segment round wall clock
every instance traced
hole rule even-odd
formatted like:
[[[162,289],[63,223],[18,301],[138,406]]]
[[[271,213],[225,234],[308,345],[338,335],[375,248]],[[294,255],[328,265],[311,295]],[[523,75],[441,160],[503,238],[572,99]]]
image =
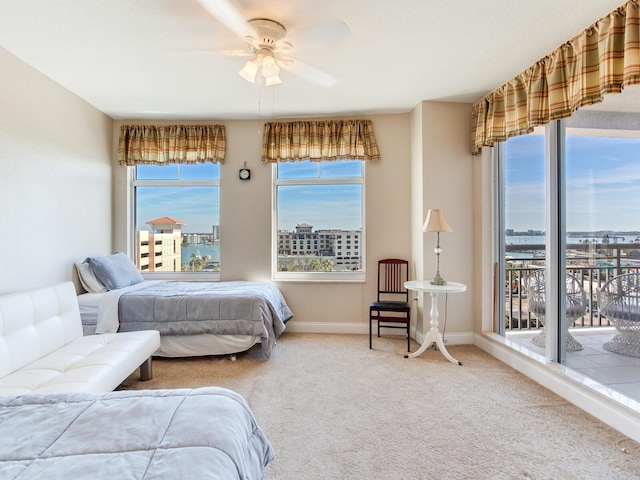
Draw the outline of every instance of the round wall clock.
[[[243,168],[239,170],[239,178],[242,180],[249,180],[250,178],[250,170],[246,168]]]

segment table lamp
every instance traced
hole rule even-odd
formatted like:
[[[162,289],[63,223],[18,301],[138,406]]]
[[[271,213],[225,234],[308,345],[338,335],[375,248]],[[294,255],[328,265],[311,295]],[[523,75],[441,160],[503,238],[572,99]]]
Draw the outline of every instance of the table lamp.
[[[437,232],[437,242],[434,251],[436,255],[437,265],[436,274],[432,281],[431,279],[431,284],[436,285],[446,285],[446,281],[440,276],[439,269],[439,256],[441,252],[439,241],[439,236],[440,232],[453,232],[452,228],[448,225],[443,213],[440,209],[429,209],[427,217],[423,226],[423,232]]]

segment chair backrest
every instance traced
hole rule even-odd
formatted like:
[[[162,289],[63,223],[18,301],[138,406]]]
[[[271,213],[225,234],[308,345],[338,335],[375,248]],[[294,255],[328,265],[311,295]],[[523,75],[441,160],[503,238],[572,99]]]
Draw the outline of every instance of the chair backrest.
[[[384,259],[378,261],[378,301],[399,301],[408,302],[408,290],[404,287],[404,283],[408,280],[408,261],[401,259]]]
[[[572,275],[567,273],[566,276],[566,296],[567,300],[566,305],[566,312],[567,318],[577,318],[586,314],[586,293],[582,283],[579,279]]]
[[[546,292],[545,269],[539,269],[531,272],[525,279],[525,287],[529,303],[529,309],[533,314],[544,315],[545,311]],[[580,281],[573,275],[566,273],[566,312],[567,318],[576,318],[586,313],[586,295]]]
[[[623,319],[640,318],[640,272],[619,275],[612,278],[601,287],[599,293],[599,310],[600,314],[617,319]]]
[[[0,377],[5,376],[34,361],[64,346],[83,334],[82,325],[75,287],[70,280],[51,286],[0,296]]]

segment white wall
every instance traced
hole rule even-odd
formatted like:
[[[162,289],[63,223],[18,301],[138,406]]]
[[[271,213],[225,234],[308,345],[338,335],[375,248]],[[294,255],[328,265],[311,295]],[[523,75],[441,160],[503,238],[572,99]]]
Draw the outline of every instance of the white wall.
[[[490,148],[484,148],[481,153],[473,158],[474,190],[473,194],[474,234],[473,254],[474,289],[473,297],[474,313],[474,332],[479,333],[483,331],[494,331],[494,319],[497,306],[497,299],[494,284],[497,271],[497,267],[493,243],[495,232],[495,226],[493,218],[494,191],[492,153]]]
[[[372,120],[382,159],[366,163],[366,237],[367,283],[321,283],[277,282],[296,317],[288,324],[291,331],[320,331],[365,333],[368,329],[368,306],[376,297],[376,261],[385,257],[411,258],[410,222],[411,194],[411,144],[409,122],[409,114],[354,116]],[[271,270],[272,166],[260,163],[262,121],[235,121],[203,120],[195,123],[207,122],[225,125],[227,137],[227,154],[221,169],[221,280],[271,280]],[[128,190],[127,169],[116,164],[114,155],[114,249],[127,251],[128,210],[127,199]],[[246,182],[238,180],[238,169],[243,167],[245,161],[251,170],[251,179]],[[115,153],[121,124],[135,123],[131,121],[115,121],[112,148]]]
[[[0,166],[0,223],[2,230],[0,253],[0,293],[16,291],[50,284],[74,278],[73,260],[83,260],[86,256],[108,252],[111,247],[111,119],[20,60],[4,49],[0,48]]]

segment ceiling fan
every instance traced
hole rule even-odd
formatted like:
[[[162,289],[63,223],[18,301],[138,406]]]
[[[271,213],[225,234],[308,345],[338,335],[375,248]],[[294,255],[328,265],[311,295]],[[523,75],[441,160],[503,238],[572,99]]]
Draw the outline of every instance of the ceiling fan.
[[[287,30],[284,25],[272,19],[264,18],[245,19],[229,0],[197,0],[206,10],[234,33],[245,41],[247,49],[227,51],[223,54],[234,56],[248,56],[252,57],[239,72],[240,76],[246,80],[253,83],[259,73],[264,77],[266,86],[280,84],[280,67],[316,84],[329,87],[337,84],[337,79],[332,75],[290,56],[296,49],[322,46],[348,37],[351,32],[344,22],[325,24],[305,32],[300,32],[292,37],[287,37]],[[295,49],[291,40],[297,44]]]

